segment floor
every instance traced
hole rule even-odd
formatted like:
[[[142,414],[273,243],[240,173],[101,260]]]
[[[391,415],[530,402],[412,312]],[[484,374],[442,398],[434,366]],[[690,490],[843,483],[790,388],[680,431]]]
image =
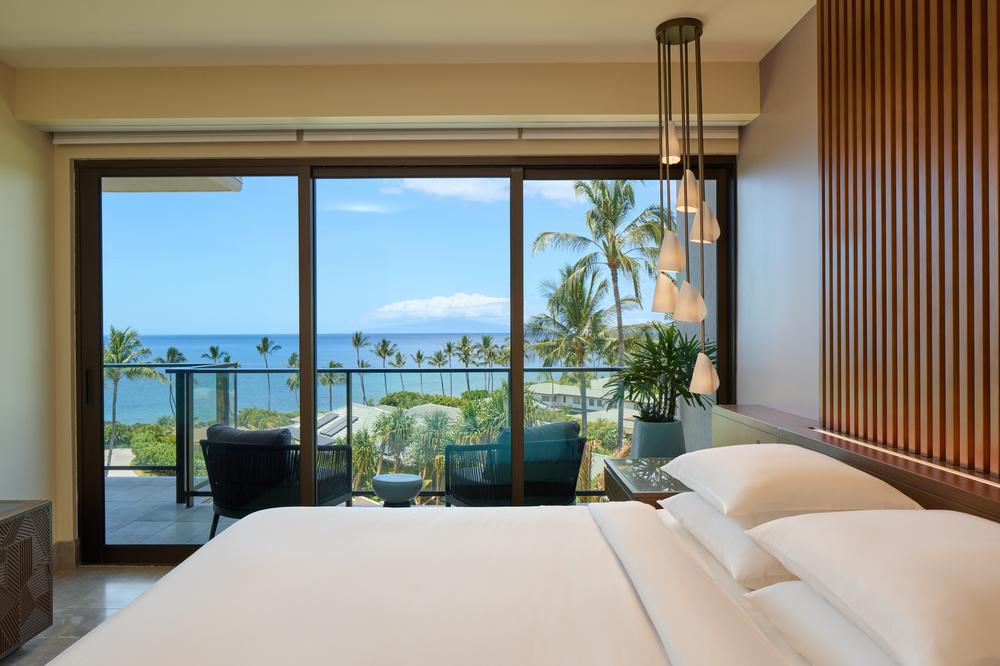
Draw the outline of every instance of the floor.
[[[106,543],[111,544],[204,544],[208,540],[213,511],[210,498],[195,498],[194,506],[189,508],[184,504],[176,504],[176,485],[174,476],[149,476],[115,477],[105,478]],[[220,532],[234,522],[228,519],[221,519],[219,527]]]
[[[54,580],[54,623],[51,627],[0,662],[2,666],[37,666],[47,663],[81,637],[136,598],[169,571],[170,567],[123,567],[101,566],[97,567],[84,567],[57,573]]]

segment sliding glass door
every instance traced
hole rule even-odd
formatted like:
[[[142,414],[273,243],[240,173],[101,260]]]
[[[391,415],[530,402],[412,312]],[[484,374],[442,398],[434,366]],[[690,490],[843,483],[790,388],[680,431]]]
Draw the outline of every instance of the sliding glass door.
[[[646,262],[656,249],[657,170],[646,159],[512,161],[505,163],[263,163],[258,162],[84,163],[78,165],[79,255],[80,537],[86,562],[176,562],[250,511],[281,505],[496,505],[601,501],[604,458],[629,454],[635,405],[609,405],[606,381],[627,360],[630,341],[648,322],[670,320],[650,312],[653,282]],[[732,400],[732,161],[714,161],[705,188],[722,226],[722,243],[705,247],[706,334],[719,346],[720,399]],[[708,443],[708,414],[681,412],[690,448]],[[633,264],[607,254],[606,229],[617,235]],[[702,286],[700,250],[692,250],[690,281]]]

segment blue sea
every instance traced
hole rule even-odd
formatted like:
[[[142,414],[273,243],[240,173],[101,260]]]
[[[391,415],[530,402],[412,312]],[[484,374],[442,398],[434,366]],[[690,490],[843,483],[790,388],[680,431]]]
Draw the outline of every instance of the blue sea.
[[[426,373],[402,375],[398,373],[364,375],[364,388],[359,374],[353,378],[353,401],[360,404],[364,398],[375,403],[388,391],[411,390],[458,395],[468,387],[481,390],[487,384],[487,372],[441,374],[425,363]],[[203,356],[211,345],[218,346],[243,368],[264,368],[264,360],[256,350],[262,334],[247,335],[142,335],[142,342],[151,352],[149,360],[164,356],[168,347],[177,347],[189,362],[207,363]],[[172,416],[170,392],[174,389],[166,379],[125,379],[119,385],[118,420],[127,424],[156,422],[159,418]],[[393,342],[406,357],[408,368],[417,368],[411,357],[419,349],[428,358],[448,341],[456,342],[465,334],[477,343],[483,334],[366,333],[373,346],[383,337]],[[326,367],[330,361],[337,361],[347,368],[357,367],[357,359],[349,334],[321,334],[317,336],[318,367]],[[237,377],[235,389],[238,410],[251,406],[266,407],[268,403],[268,374],[242,374]],[[270,374],[270,404],[272,410],[286,412],[298,411],[297,397],[286,381],[292,375]],[[211,419],[215,409],[215,375],[196,375],[194,405],[196,418]],[[286,367],[290,354],[299,351],[298,335],[267,335],[280,349],[268,358],[270,368]],[[320,411],[344,406],[346,402],[346,386],[342,383],[331,387],[319,386],[318,407]],[[361,358],[368,361],[372,368],[382,368],[382,362],[368,349],[361,351]],[[111,419],[111,385],[105,381],[105,420]],[[495,387],[506,378],[506,373],[494,373],[492,381]],[[498,345],[504,341],[504,335],[491,334]],[[454,369],[463,367],[456,357],[452,363]]]

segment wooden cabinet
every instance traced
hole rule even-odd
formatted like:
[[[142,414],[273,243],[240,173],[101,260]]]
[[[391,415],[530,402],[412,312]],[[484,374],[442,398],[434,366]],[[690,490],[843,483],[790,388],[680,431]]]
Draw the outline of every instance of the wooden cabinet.
[[[47,501],[0,501],[0,660],[52,624],[53,615],[51,503]]]

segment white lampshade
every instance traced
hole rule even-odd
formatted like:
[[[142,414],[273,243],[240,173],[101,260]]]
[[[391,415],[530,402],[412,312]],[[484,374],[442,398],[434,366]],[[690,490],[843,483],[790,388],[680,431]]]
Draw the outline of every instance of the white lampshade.
[[[709,203],[706,201],[702,203],[702,210],[698,211],[695,216],[690,230],[689,239],[692,242],[709,244],[714,242],[720,237],[721,233],[717,218]],[[705,216],[704,223],[704,231],[702,227],[701,212],[703,211]],[[704,240],[702,237],[703,230],[705,235]]]
[[[689,387],[690,392],[698,394],[711,394],[717,391],[720,383],[719,377],[711,361],[707,355],[699,352],[696,362]]]
[[[692,171],[688,168],[684,173],[680,182],[677,187],[676,202],[676,210],[680,212],[691,213],[697,212],[700,196],[698,182]]]
[[[704,300],[699,292],[695,289],[691,283],[685,280],[681,285],[673,315],[673,319],[677,321],[691,323],[698,323],[705,319],[707,313],[707,309]]]
[[[685,254],[681,243],[677,236],[673,231],[665,230],[663,239],[661,244],[657,266],[657,270],[661,272],[678,272],[683,270],[685,266]]]
[[[681,151],[674,122],[667,120],[665,127],[665,133],[664,140],[666,144],[662,152],[664,164],[676,164],[680,162],[681,158]]]
[[[672,278],[663,273],[658,273],[657,276],[652,305],[652,312],[668,313],[672,313],[675,308],[678,295],[678,290]]]

